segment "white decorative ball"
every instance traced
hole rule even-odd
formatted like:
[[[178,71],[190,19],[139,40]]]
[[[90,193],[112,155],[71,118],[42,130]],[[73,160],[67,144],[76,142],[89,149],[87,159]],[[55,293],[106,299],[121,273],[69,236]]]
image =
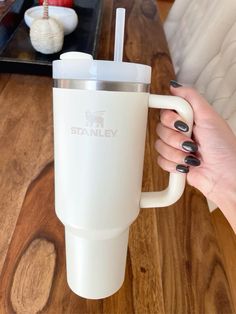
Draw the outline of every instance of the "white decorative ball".
[[[50,54],[55,53],[61,50],[63,45],[64,37],[64,33],[63,28],[59,22],[53,18],[49,17],[47,18],[39,18],[34,20],[30,28],[30,38],[32,45],[36,51],[40,52],[44,54]]]

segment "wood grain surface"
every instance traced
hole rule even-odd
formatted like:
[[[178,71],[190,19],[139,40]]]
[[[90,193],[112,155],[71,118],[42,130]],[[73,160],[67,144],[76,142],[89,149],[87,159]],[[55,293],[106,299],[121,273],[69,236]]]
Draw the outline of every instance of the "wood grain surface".
[[[220,238],[212,223],[205,199],[200,193],[188,186],[183,196],[175,205],[165,208],[141,210],[140,215],[131,228],[125,281],[121,289],[114,295],[106,299],[93,301],[78,297],[69,289],[66,281],[64,239],[64,229],[54,213],[54,185],[52,123],[52,82],[50,78],[33,76],[1,74],[0,79],[0,145],[1,149],[0,162],[0,192],[0,314],[16,313],[23,314],[45,313],[58,314],[62,313],[81,314],[124,314],[152,314],[156,313],[167,314],[213,314],[217,313],[228,314],[235,313],[232,298],[233,281],[228,279],[225,265],[231,261],[222,254]],[[127,8],[124,60],[149,64],[153,68],[151,89],[153,93],[169,94],[169,80],[175,77],[155,0],[103,0],[102,30],[100,35],[98,59],[113,59],[114,17],[116,7],[123,7]],[[143,191],[150,191],[164,188],[167,183],[167,174],[157,167],[154,146],[156,138],[155,130],[159,111],[151,109],[149,113],[143,181]]]

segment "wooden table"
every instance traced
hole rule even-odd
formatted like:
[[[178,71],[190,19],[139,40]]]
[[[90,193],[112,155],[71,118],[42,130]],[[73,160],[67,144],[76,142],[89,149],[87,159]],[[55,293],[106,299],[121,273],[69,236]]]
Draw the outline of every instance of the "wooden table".
[[[66,281],[64,245],[64,229],[54,213],[54,185],[52,133],[52,82],[51,78],[22,75],[0,74],[0,81],[0,174],[0,187],[1,191],[0,204],[0,314],[17,313],[21,314],[48,313],[57,314],[64,313],[83,314],[87,313],[148,314],[161,313],[172,314],[234,313],[231,293],[216,235],[204,197],[194,189],[187,187],[184,195],[175,205],[165,208],[141,210],[139,217],[131,228],[125,282],[121,289],[113,296],[103,300],[91,301],[76,296],[68,287]],[[153,67],[152,84],[152,93],[169,94],[169,80],[175,78],[155,0],[104,0],[103,17],[98,56],[99,59],[113,59],[114,19],[115,8],[119,6],[127,8],[127,15],[124,60],[148,64]],[[156,164],[156,153],[154,149],[155,129],[158,117],[157,111],[150,109],[147,135],[143,187],[144,192],[163,188],[167,183],[167,176]]]

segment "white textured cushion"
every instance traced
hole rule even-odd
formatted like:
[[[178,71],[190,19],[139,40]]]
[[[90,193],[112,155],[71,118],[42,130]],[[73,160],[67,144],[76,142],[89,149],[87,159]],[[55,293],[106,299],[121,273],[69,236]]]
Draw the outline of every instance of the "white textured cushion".
[[[236,135],[236,20],[227,34],[226,34],[224,39],[218,52],[209,62],[199,75],[198,79],[194,85],[205,97],[213,106],[216,110],[229,124],[235,133]]]
[[[225,36],[229,31],[236,18],[236,0],[175,0],[164,25],[165,32],[178,81],[184,84],[194,84],[198,78],[199,74],[216,54],[219,50],[222,42]]]

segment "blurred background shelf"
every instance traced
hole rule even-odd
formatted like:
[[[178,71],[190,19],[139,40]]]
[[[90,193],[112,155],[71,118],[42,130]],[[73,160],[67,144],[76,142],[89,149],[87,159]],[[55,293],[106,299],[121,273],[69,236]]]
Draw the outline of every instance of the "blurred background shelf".
[[[79,20],[78,25],[74,32],[66,36],[65,36],[62,50],[58,53],[47,55],[36,52],[32,47],[29,36],[29,30],[24,21],[24,12],[29,8],[37,4],[32,0],[17,0],[13,3],[5,3],[5,9],[0,10],[0,32],[0,72],[34,74],[52,76],[52,61],[58,59],[60,54],[69,51],[75,50],[91,54],[95,57],[96,56],[97,40],[99,34],[102,0],[75,0],[73,8],[77,13]]]

